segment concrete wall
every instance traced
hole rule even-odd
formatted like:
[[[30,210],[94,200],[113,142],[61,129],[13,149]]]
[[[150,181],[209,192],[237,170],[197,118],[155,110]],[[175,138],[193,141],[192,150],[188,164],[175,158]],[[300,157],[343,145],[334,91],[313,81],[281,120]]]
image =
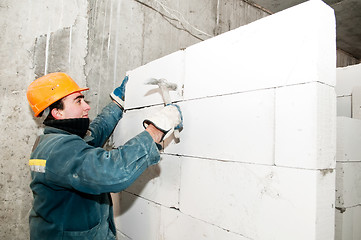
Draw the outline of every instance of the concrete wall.
[[[1,33],[0,40],[0,54],[1,58],[0,71],[0,123],[1,127],[0,142],[0,239],[28,239],[28,215],[32,201],[32,194],[29,189],[30,173],[28,165],[29,155],[37,134],[41,131],[40,127],[33,117],[26,98],[26,90],[31,81],[44,73],[61,70],[69,72],[77,81],[81,85],[86,85],[84,70],[87,42],[87,1],[78,0],[48,1],[3,0],[0,4]]]
[[[343,51],[339,49],[337,51],[337,67],[346,67],[352,65],[359,64],[360,62],[360,60],[356,59],[346,52]]]
[[[361,194],[360,190],[361,176],[361,153],[360,149],[361,135],[361,119],[360,115],[361,97],[360,93],[361,81],[361,64],[351,66],[337,69],[337,82],[336,86],[337,100],[337,131],[337,143],[336,186],[336,223],[335,240],[355,240],[361,238],[361,232],[359,225],[361,218]]]
[[[140,66],[148,62],[211,37],[268,15],[268,14],[242,1],[230,0],[218,1],[190,0],[149,1],[125,0],[69,0],[55,1],[33,0],[2,0],[0,4],[0,54],[1,58],[0,71],[0,123],[1,127],[0,166],[0,239],[28,239],[28,213],[31,207],[32,195],[29,188],[30,174],[28,167],[28,158],[36,135],[42,132],[41,123],[33,118],[26,97],[27,86],[37,77],[49,72],[66,71],[82,86],[87,86],[91,88],[86,97],[90,100],[92,118],[110,100],[108,95],[124,76],[126,71]]]
[[[333,239],[335,207],[336,99],[334,88],[336,80],[335,21],[332,9],[317,0],[300,5],[158,59],[128,73],[132,80],[128,85],[126,99],[127,111],[114,133],[115,145],[120,145],[142,130],[142,120],[148,115],[162,107],[162,99],[157,87],[143,84],[150,77],[163,78],[178,84],[179,89],[171,93],[171,98],[181,106],[184,117],[184,128],[180,135],[180,142],[176,143],[173,139],[166,141],[160,164],[150,168],[129,188],[120,194],[116,203],[116,222],[121,239],[288,239]]]

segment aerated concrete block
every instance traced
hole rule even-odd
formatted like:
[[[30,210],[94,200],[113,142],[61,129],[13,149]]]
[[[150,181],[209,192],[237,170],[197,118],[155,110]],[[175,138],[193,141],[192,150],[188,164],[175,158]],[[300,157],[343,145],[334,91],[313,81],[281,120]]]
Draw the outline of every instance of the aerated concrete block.
[[[207,222],[200,220],[176,210],[162,207],[162,221],[160,231],[161,238],[160,236],[159,240],[167,239],[165,240],[184,240],[188,239],[201,240],[217,240],[221,239],[232,240],[249,240],[249,239],[239,234],[233,233],[225,229],[219,227]]]
[[[239,234],[251,239],[332,239],[334,234],[334,206],[335,172],[286,168],[253,164],[246,164],[191,158],[184,158],[182,165],[180,200],[180,211],[185,214]]]
[[[336,175],[336,207],[341,207],[343,208],[348,207],[352,207],[357,205],[361,205],[361,161],[359,162],[337,162]]]
[[[152,166],[143,173],[126,191],[129,192],[163,206],[170,207],[179,208],[180,175],[181,167],[181,161],[180,157],[163,154],[161,154],[161,159],[159,164]]]
[[[115,218],[119,234],[118,238],[125,240],[133,239],[134,240],[148,239],[157,240],[177,240],[192,239],[203,240],[216,239],[239,240],[246,240],[250,239],[239,234],[233,233],[214,225],[185,214],[174,208],[168,208],[142,198],[137,198],[129,193],[123,192],[122,195],[123,199],[121,207],[125,208],[125,213],[120,217]],[[151,229],[152,228],[157,230],[156,232]],[[141,216],[142,220],[138,220]]]
[[[352,117],[351,108],[352,108],[351,101],[351,96],[344,96],[340,97],[337,97],[337,116],[349,117],[350,118]]]
[[[336,96],[334,92],[334,88],[324,84],[318,83],[309,83],[305,84],[284,87],[276,89],[276,116],[275,121],[276,125],[275,130],[275,164],[278,166],[283,166],[313,169],[331,169],[335,168],[336,130]]]
[[[356,106],[353,106],[354,100],[350,99],[358,96],[353,96],[353,91],[355,87],[361,86],[361,64],[356,64],[358,65],[354,65],[342,68],[336,68],[336,77],[337,79],[335,88],[337,96],[337,116],[354,117],[352,116],[356,114],[360,115],[360,108],[356,108]],[[355,117],[358,118],[360,117]]]
[[[335,67],[336,62],[335,45],[335,22],[333,9],[329,7],[320,0],[312,0],[297,6],[254,22],[247,25],[217,36],[151,62],[137,69],[127,72],[130,78],[126,93],[126,109],[163,103],[161,95],[155,86],[148,86],[143,84],[151,78],[164,78],[178,85],[178,90],[171,93],[171,100],[176,101],[193,99],[281,86],[312,82],[322,82],[334,87],[336,74]]]
[[[336,78],[337,80],[335,89],[336,89],[337,96],[343,96],[347,95],[351,96],[352,90],[355,86],[360,86],[361,84],[361,64],[357,64],[357,65],[348,66],[343,68],[337,68],[336,71]]]
[[[148,107],[140,109],[135,109],[126,111],[121,120],[120,120],[113,133],[113,145],[118,146],[122,145],[135,136],[145,130],[143,126],[143,121],[148,117],[156,112],[161,110],[164,106],[151,106],[153,107]]]
[[[335,32],[335,22],[333,10],[321,1],[312,0],[281,12],[259,20],[247,25],[192,46],[186,49],[184,98],[189,99],[259,89],[318,81],[334,86],[336,73]]]
[[[361,120],[344,117],[337,117],[337,156],[336,154],[337,161],[361,161],[361,150],[360,146],[361,140]]]
[[[153,240],[157,240],[158,238],[161,220],[161,206],[135,196],[126,192],[120,192],[120,211],[121,217],[114,216],[117,229],[120,232],[131,239],[137,240],[148,239]]]
[[[152,166],[143,173],[126,191],[166,206],[173,207],[178,207],[180,182],[180,161],[178,157],[166,155],[161,153],[161,159],[159,164]],[[124,114],[123,118],[116,127],[113,134],[113,144],[116,146],[124,145],[127,141],[141,132],[144,131],[143,122],[148,116],[162,109],[162,106],[155,106],[139,109],[129,110]]]
[[[361,230],[360,226],[361,218],[361,206],[354,206],[356,207],[351,207],[340,210],[336,210],[336,219],[335,240],[357,240],[361,239]]]
[[[351,99],[352,105],[352,118],[359,119],[361,119],[361,74],[359,77],[360,81],[360,85],[359,86],[355,86],[352,90],[352,101]]]
[[[184,51],[179,51],[151,62],[136,69],[127,72],[129,79],[127,86],[125,100],[125,109],[129,109],[146,106],[164,103],[161,92],[158,85],[153,85],[147,84],[152,79],[164,79],[168,82],[177,84],[177,90],[169,92],[172,101],[182,100],[184,80]]]
[[[274,165],[274,89],[256,91],[202,99],[182,102],[180,104],[184,117],[184,129],[180,133],[180,143],[166,142],[165,152],[167,153],[216,159],[241,162],[245,162]]]

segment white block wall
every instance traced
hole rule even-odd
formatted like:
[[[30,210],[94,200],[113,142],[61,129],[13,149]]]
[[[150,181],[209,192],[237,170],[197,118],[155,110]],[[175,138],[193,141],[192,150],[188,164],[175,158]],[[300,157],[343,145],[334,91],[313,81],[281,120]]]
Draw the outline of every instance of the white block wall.
[[[361,138],[361,120],[345,117],[337,117],[337,147],[336,182],[336,225],[335,240],[356,240],[361,239],[360,220],[361,222],[361,150],[360,146]]]
[[[335,79],[335,22],[333,10],[320,0],[312,0],[305,3],[169,55],[130,72],[126,95],[126,113],[114,133],[114,145],[122,145],[130,138],[143,130],[142,121],[146,116],[162,107],[162,98],[156,86],[143,85],[150,78],[164,78],[179,85],[178,90],[171,93],[172,99],[180,105],[184,116],[184,128],[180,134],[180,143],[167,139],[160,163],[150,168],[130,187],[117,196],[116,222],[121,239],[175,239],[229,239],[233,240],[254,239],[334,239],[335,194],[336,96],[334,91]]]
[[[351,207],[343,210],[341,211],[336,211],[336,230],[335,239],[338,240],[356,240],[360,239],[361,233],[360,223],[361,221],[361,206],[354,206],[356,207]]]
[[[336,77],[337,81],[336,83],[337,105],[337,116],[352,117],[352,93],[355,87],[361,87],[361,64],[356,64],[358,65],[354,65],[342,68],[336,68]]]
[[[356,240],[361,239],[361,230],[360,226],[361,218],[361,147],[360,149],[361,137],[360,102],[361,95],[360,91],[361,83],[361,64],[341,68],[337,68],[336,73],[337,79],[336,83],[337,103],[337,132],[337,143],[336,186],[336,221],[335,240]]]

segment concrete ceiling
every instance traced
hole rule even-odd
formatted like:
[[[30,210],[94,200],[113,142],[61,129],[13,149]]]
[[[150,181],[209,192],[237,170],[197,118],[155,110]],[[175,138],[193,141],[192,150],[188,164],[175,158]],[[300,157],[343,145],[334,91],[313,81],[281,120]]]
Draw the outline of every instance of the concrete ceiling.
[[[361,0],[324,0],[324,2],[334,9],[336,17],[336,26],[337,44],[337,48],[342,50],[348,53],[354,57],[360,60],[361,58]],[[275,13],[279,11],[283,10],[301,3],[305,2],[307,0],[248,0],[249,3],[254,4],[271,13]]]

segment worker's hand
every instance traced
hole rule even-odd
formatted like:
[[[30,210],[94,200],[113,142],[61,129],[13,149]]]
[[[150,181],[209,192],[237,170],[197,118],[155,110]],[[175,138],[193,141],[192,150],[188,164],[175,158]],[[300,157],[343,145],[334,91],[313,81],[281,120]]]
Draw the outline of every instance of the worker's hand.
[[[173,133],[174,129],[179,129],[183,127],[183,118],[182,113],[179,106],[175,104],[168,104],[168,105],[158,112],[143,121],[143,125],[146,129],[149,124],[150,124],[154,125],[157,129],[161,130],[164,134],[160,141],[168,137]]]
[[[125,76],[125,77],[122,82],[120,86],[115,89],[114,90],[110,95],[113,100],[114,101],[124,110],[125,92],[126,85],[128,81],[128,76]]]

